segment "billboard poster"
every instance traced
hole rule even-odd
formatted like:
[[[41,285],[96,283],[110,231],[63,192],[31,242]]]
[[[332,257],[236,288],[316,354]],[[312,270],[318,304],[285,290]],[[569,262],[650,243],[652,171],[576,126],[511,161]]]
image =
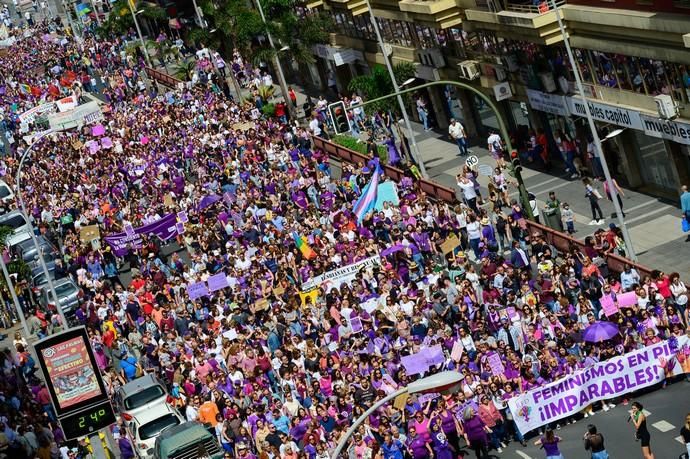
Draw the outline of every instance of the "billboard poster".
[[[74,412],[107,399],[107,394],[89,344],[85,328],[79,327],[44,339],[34,344],[39,363],[46,378],[47,385],[56,411],[59,417],[67,413]]]

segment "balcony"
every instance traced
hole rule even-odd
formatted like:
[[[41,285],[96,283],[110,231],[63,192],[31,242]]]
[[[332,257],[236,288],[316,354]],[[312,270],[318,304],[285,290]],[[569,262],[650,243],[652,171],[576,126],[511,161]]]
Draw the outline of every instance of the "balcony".
[[[549,9],[545,2],[540,5],[524,2],[507,2],[503,3],[499,0],[478,0],[476,7],[465,9],[467,21],[477,22],[482,29],[491,29],[501,36],[526,40],[547,45],[553,44],[561,41],[561,36],[554,11]],[[555,3],[558,8],[565,4],[565,0],[560,0]]]
[[[433,27],[444,29],[456,26],[462,22],[462,5],[457,4],[460,2],[453,0],[433,0],[429,1],[409,0],[401,0],[398,4],[400,11],[407,13],[410,17],[411,22],[420,22]]]

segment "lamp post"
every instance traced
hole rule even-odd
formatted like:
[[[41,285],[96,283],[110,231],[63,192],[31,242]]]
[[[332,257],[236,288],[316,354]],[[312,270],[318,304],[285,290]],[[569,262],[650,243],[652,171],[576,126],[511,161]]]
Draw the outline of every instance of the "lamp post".
[[[33,226],[29,218],[25,203],[23,198],[21,185],[22,169],[25,161],[31,154],[34,146],[45,137],[56,131],[48,130],[33,139],[33,141],[22,155],[20,159],[15,178],[17,200],[20,206],[23,217],[30,227],[29,233],[34,246],[37,252],[41,268],[46,278],[53,301],[55,302],[55,307],[65,329],[69,328],[68,324],[61,306],[59,300],[54,284],[47,266],[37,239],[33,229]]]
[[[131,12],[140,42],[142,47],[146,62],[149,67],[153,68],[147,48],[143,38],[143,36],[138,22],[137,15],[140,11],[135,12],[134,7],[134,0],[128,0],[127,3]]]
[[[290,115],[290,119],[296,119],[296,111],[289,98],[285,77],[271,33],[267,29],[266,33],[270,46],[274,50],[273,63],[276,70],[284,102]],[[260,14],[262,20],[265,26],[267,22],[261,5],[261,0],[255,0],[255,3]]]
[[[15,288],[7,268],[6,264],[4,260],[4,254],[0,252],[0,267],[2,271],[7,283],[7,287],[10,292],[13,303],[14,304],[21,323],[24,330],[28,339],[31,334],[25,318],[24,312],[19,301],[16,293]]]
[[[636,256],[629,232],[623,216],[622,210],[617,197],[618,193],[616,187],[613,182],[602,148],[602,143],[600,138],[585,95],[582,79],[578,65],[574,58],[567,34],[564,27],[559,8],[557,6],[555,0],[550,0],[553,7],[571,67],[572,67],[576,82],[577,88],[580,93],[591,133],[595,146],[595,154],[599,157],[611,198],[617,215],[617,219],[622,232],[626,247],[626,254],[631,260],[636,261]]]
[[[412,129],[409,117],[402,96],[399,94],[400,88],[397,83],[390,60],[386,52],[383,39],[377,21],[370,4],[369,0],[366,0],[366,4],[370,17],[372,25],[373,25],[379,46],[383,55],[384,61],[390,77],[394,91],[397,95],[398,104],[402,114],[406,129],[408,133],[411,144],[413,157],[419,166],[420,172],[423,177],[427,178],[428,176],[416,142],[415,133]],[[410,80],[405,82],[406,85]]]
[[[421,379],[413,382],[406,386],[388,395],[374,404],[359,417],[353,423],[338,443],[330,459],[337,459],[351,437],[357,429],[368,417],[368,416],[387,403],[401,395],[433,392],[448,393],[453,393],[460,389],[460,384],[464,378],[463,374],[453,371],[445,371]]]

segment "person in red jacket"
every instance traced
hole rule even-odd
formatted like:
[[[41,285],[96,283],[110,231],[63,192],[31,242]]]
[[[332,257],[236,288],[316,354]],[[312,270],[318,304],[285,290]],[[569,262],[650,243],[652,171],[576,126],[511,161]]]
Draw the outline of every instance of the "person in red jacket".
[[[486,426],[490,428],[491,432],[489,436],[490,445],[500,454],[505,446],[503,442],[504,430],[504,422],[503,417],[489,397],[483,395],[478,411],[479,416]]]

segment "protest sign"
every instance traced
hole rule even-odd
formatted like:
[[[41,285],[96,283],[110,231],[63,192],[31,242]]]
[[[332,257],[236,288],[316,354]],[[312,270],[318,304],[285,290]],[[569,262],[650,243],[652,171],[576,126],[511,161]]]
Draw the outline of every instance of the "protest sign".
[[[617,296],[618,305],[622,308],[626,308],[631,307],[637,304],[638,302],[637,294],[633,291],[629,292],[623,293]]]
[[[349,284],[361,270],[372,266],[376,266],[380,264],[380,256],[377,255],[361,261],[325,273],[310,279],[306,282],[302,284],[302,290],[306,291],[316,287],[321,287],[327,292],[334,288],[338,288],[343,284]]]
[[[433,400],[439,397],[441,395],[438,393],[426,393],[422,394],[417,397],[417,401],[421,404],[423,404]]]
[[[211,276],[207,280],[209,292],[214,292],[225,288],[229,286],[227,278],[224,272],[221,272]]]
[[[70,110],[72,110],[77,107],[78,103],[77,99],[75,95],[71,95],[55,101],[56,106],[59,112],[64,112]]]
[[[83,242],[89,242],[95,239],[100,239],[100,233],[98,225],[89,225],[80,227],[80,240]]]
[[[168,207],[172,207],[174,203],[173,197],[172,197],[171,193],[166,193],[164,196],[163,202],[164,206]]]
[[[399,395],[395,398],[393,405],[393,407],[397,409],[398,410],[403,410],[406,406],[409,395],[406,393]]]
[[[420,374],[427,371],[430,367],[441,364],[445,362],[445,358],[441,344],[436,346],[424,348],[417,353],[401,357],[401,363],[405,368],[408,375]]]
[[[187,285],[187,292],[190,299],[193,300],[200,298],[209,294],[209,292],[205,282],[201,281],[196,283],[190,284]]]
[[[228,339],[229,340],[233,340],[237,339],[238,335],[237,331],[233,328],[227,331],[222,334],[223,337]]]
[[[464,349],[460,341],[456,341],[453,345],[450,355],[451,359],[454,361],[460,361]]]
[[[606,316],[609,317],[619,312],[619,310],[614,301],[611,295],[604,295],[600,300],[601,306]]]
[[[258,312],[263,310],[267,310],[269,307],[269,303],[267,299],[263,298],[258,300],[254,303],[254,312]]]
[[[311,299],[310,300],[310,304],[314,305],[316,302],[317,297],[319,292],[317,288],[314,288],[306,292],[299,292],[299,294],[301,301],[302,306],[306,306],[308,304],[307,302],[307,298]]]
[[[508,404],[514,420],[518,428],[523,434],[545,425],[574,414],[596,401],[615,398],[664,381],[665,373],[661,366],[661,358],[667,361],[676,359],[675,353],[671,348],[668,341],[663,341],[595,364],[547,385],[534,389],[509,400]],[[690,340],[686,335],[678,338],[678,347],[683,348]],[[675,376],[683,373],[681,366],[677,364],[670,370]]]
[[[363,327],[362,322],[360,317],[353,317],[355,318],[350,318],[350,326],[352,330],[353,333],[358,333],[362,331]]]
[[[487,359],[492,375],[497,376],[501,376],[504,372],[504,366],[502,362],[499,353],[494,352],[489,354]]]
[[[460,244],[458,237],[454,234],[450,235],[441,245],[441,249],[444,255],[453,252]]]

